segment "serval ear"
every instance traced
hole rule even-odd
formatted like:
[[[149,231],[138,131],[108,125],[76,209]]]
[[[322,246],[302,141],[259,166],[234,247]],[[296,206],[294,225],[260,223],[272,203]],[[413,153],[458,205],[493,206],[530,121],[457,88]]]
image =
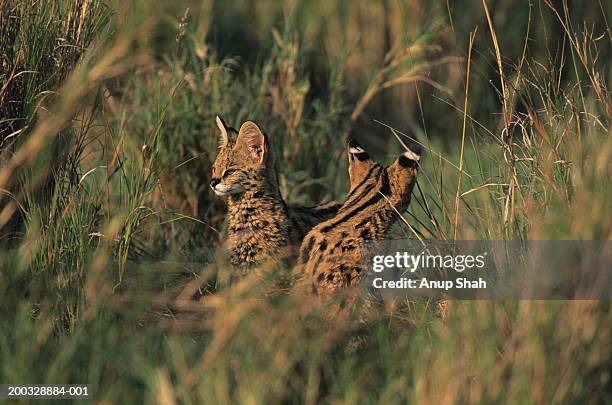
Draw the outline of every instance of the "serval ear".
[[[225,148],[229,144],[235,142],[236,135],[235,137],[236,130],[230,126],[226,124],[226,123],[221,117],[217,115],[215,120],[220,132],[219,141],[219,148]]]
[[[246,153],[247,158],[253,163],[263,163],[268,146],[267,137],[255,123],[251,121],[245,121],[240,128],[236,142],[237,145],[240,145]]]

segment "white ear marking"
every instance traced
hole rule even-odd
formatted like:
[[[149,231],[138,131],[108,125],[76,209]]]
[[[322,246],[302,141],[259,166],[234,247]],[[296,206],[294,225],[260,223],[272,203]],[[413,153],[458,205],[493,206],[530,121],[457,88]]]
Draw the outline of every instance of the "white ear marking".
[[[352,146],[349,148],[349,152],[352,154],[355,154],[364,153],[365,151],[362,147],[358,146]]]
[[[407,149],[406,152],[403,153],[404,156],[410,159],[418,162],[420,159],[420,155],[416,153],[409,149]]]

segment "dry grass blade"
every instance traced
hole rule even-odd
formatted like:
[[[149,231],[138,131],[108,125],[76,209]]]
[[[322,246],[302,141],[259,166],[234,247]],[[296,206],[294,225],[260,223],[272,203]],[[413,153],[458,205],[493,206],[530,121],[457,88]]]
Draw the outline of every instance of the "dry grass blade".
[[[476,30],[470,33],[468,52],[465,87],[464,104],[464,109],[462,130],[460,151],[459,164],[459,171],[457,183],[457,191],[455,197],[455,214],[453,228],[453,240],[456,240],[459,220],[459,204],[461,196],[461,178],[463,170],[464,158],[465,135],[466,131],[468,102],[469,88],[470,76],[471,58],[474,41],[476,34]]]

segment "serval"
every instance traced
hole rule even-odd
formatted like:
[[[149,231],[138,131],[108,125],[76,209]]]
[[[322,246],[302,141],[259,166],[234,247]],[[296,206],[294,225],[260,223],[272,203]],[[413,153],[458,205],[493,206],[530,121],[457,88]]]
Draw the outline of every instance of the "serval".
[[[238,131],[227,124],[217,115],[216,122],[220,132],[219,141],[219,152],[213,164],[210,186],[217,195],[226,198],[228,210],[227,223],[227,249],[230,263],[234,266],[244,268],[261,263],[269,258],[280,258],[289,260],[297,254],[297,250],[304,236],[312,227],[336,214],[341,204],[334,202],[312,207],[299,206],[287,204],[280,193],[274,155],[267,135],[252,121],[244,122]]]

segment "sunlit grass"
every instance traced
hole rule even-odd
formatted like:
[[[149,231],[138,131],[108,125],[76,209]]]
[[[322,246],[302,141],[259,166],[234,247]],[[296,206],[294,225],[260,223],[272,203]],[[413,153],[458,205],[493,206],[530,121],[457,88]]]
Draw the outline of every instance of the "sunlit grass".
[[[381,3],[298,2],[294,8],[272,1],[241,7],[204,1],[163,5],[143,0],[128,5],[121,2],[5,2],[0,5],[0,246],[0,383],[90,383],[97,402],[267,403],[272,402],[482,402],[553,403],[610,401],[610,311],[608,302],[451,302],[444,317],[434,301],[392,302],[366,325],[349,317],[330,322],[320,301],[289,293],[277,268],[222,289],[217,281],[225,208],[208,189],[210,165],[217,152],[215,114],[220,114],[234,127],[249,118],[266,130],[277,153],[282,191],[289,201],[310,204],[344,197],[348,185],[343,138],[349,131],[386,164],[402,149],[399,140],[423,149],[422,168],[411,206],[397,234],[430,239],[609,239],[612,227],[610,180],[610,101],[605,60],[612,44],[605,34],[598,5],[588,9],[597,24],[592,33],[575,22],[586,10],[564,10],[546,2],[533,7],[501,1],[486,19],[485,6],[467,17],[462,11],[415,1],[396,12]],[[469,32],[475,32],[473,54],[468,53]],[[503,25],[500,13],[519,26]]]

